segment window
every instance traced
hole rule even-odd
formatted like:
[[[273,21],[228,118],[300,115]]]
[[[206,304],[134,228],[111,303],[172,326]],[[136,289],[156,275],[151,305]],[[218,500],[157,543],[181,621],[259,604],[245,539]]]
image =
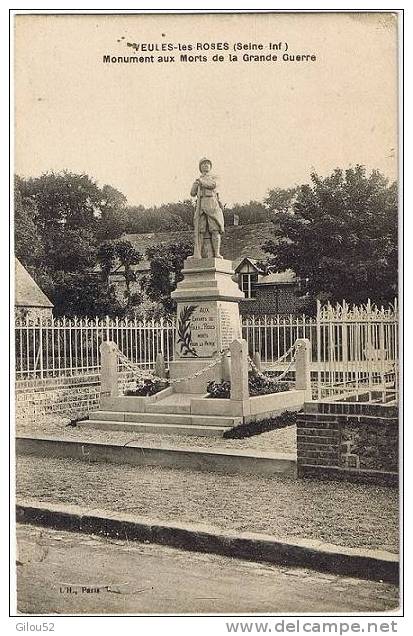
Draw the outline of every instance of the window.
[[[244,294],[247,299],[255,298],[256,294],[256,289],[255,291],[254,283],[258,282],[258,273],[246,273],[240,275],[240,287]]]

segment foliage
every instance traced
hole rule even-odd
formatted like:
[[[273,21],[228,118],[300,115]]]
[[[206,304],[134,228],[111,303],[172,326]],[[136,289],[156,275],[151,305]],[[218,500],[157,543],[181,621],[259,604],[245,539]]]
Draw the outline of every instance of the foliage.
[[[53,226],[60,227],[65,224],[74,227],[90,227],[95,224],[102,196],[97,184],[85,174],[76,174],[65,171],[61,173],[46,173],[37,178],[19,179],[19,185],[21,193],[24,198],[29,198],[35,203],[37,211],[37,225],[43,229]]]
[[[230,398],[230,393],[231,385],[230,381],[221,381],[223,382],[210,381],[207,386],[208,398],[226,399]]]
[[[131,206],[126,209],[126,216],[125,229],[126,233],[147,233],[188,230],[193,226],[193,219],[194,211],[193,204],[189,201],[166,204],[158,207],[145,208],[142,206]]]
[[[133,267],[143,258],[130,243],[121,239],[124,233],[187,231],[193,227],[194,202],[187,200],[146,208],[140,206],[128,207],[125,195],[109,185],[100,186],[87,175],[65,171],[60,173],[50,172],[35,178],[15,179],[15,253],[53,302],[57,302],[58,311],[72,315],[74,308],[94,314],[113,314],[114,306],[121,315],[143,306],[141,296],[133,292],[132,284],[137,279]],[[338,169],[325,178],[312,173],[311,183],[300,187],[270,189],[263,203],[255,201],[224,208],[226,224],[231,226],[235,212],[241,225],[274,220],[273,236],[263,246],[270,256],[264,266],[276,270],[294,269],[306,293],[304,310],[312,312],[316,301],[345,301],[360,304],[369,298],[378,305],[391,303],[397,291],[398,258],[397,245],[397,185],[390,184],[377,170],[368,175],[362,165],[345,171]],[[151,262],[151,271],[144,284],[154,317],[173,313],[176,305],[169,296],[182,278],[183,261],[192,253],[192,245],[187,241],[168,246],[158,245],[147,250],[147,257]],[[119,273],[124,274],[126,304],[113,301],[114,294],[110,287],[109,275],[118,261],[121,265]],[[75,287],[70,295],[67,289],[69,279]],[[81,285],[89,298],[81,301]],[[100,265],[101,276],[94,274]],[[64,290],[69,294],[66,305]]]
[[[39,266],[44,258],[44,248],[42,240],[35,221],[37,211],[34,201],[28,198],[23,198],[19,186],[19,179],[16,177],[14,194],[15,198],[14,210],[15,248],[15,255],[29,266]]]
[[[93,228],[82,227],[62,226],[58,228],[51,225],[47,232],[47,236],[43,235],[44,248],[45,254],[44,263],[45,267],[51,271],[65,271],[70,272],[90,270],[94,267],[96,260],[96,240]]]
[[[124,310],[126,314],[135,313],[136,309],[142,302],[142,294],[132,291],[131,284],[137,280],[133,267],[139,263],[142,259],[142,255],[137,251],[129,241],[119,240],[120,241],[105,242],[100,245],[97,252],[97,261],[100,267],[102,275],[102,279],[108,286],[110,274],[114,271],[116,264],[119,264],[116,273],[124,277],[125,283],[125,294],[126,303]]]
[[[264,205],[267,209],[272,211],[274,213],[285,212],[291,211],[294,199],[297,193],[298,189],[297,187],[287,188],[288,189],[278,188],[270,189],[264,201]]]
[[[290,386],[288,382],[280,382],[263,373],[259,374],[256,371],[252,370],[249,372],[248,379],[249,393],[251,397],[256,396],[282,392],[290,390]]]
[[[177,202],[178,203],[171,203],[161,206],[160,209],[165,211],[165,213],[169,213],[173,219],[178,223],[177,219],[180,219],[180,224],[182,225],[182,229],[193,229],[194,225],[194,206],[193,202],[189,199],[186,200]]]
[[[169,381],[165,380],[158,379],[154,380],[148,378],[143,380],[143,383],[138,381],[135,389],[129,389],[125,390],[124,395],[129,396],[148,396],[153,395],[161,391],[169,386]]]
[[[223,437],[227,439],[241,439],[250,437],[274,430],[287,427],[295,424],[297,419],[297,412],[285,411],[278,416],[250,422],[238,425],[224,432]]]
[[[67,172],[57,173],[45,173],[37,178],[23,179],[16,176],[15,187],[15,222],[16,254],[55,305],[55,315],[122,315],[125,309],[116,299],[114,292],[109,286],[109,272],[105,269],[101,278],[94,274],[98,253],[101,260],[108,264],[110,247],[103,258],[104,247],[100,252],[99,243],[102,236],[110,238],[118,236],[123,230],[120,220],[127,199],[113,187],[105,185],[101,188],[86,175]],[[142,258],[128,242],[119,246],[117,255],[125,265],[125,277],[127,281],[127,307],[141,300],[132,294],[129,286],[135,276],[130,267]]]
[[[292,213],[280,213],[277,217],[277,225],[274,229],[274,239],[267,241],[262,247],[271,255],[267,264],[279,270],[292,269],[301,280],[305,280],[308,294],[308,309],[314,310],[315,300],[336,302],[344,299],[350,303],[363,303],[369,298],[376,304],[389,304],[397,292],[398,261],[397,248],[398,217],[397,206],[397,187],[395,183],[390,184],[377,170],[368,175],[364,167],[359,165],[344,171],[337,169],[328,177],[323,178],[314,173],[311,176],[311,184],[300,186]]]
[[[110,274],[114,271],[117,255],[116,257],[115,242],[104,242],[98,248],[96,256],[97,262],[101,270],[102,278],[104,281],[108,283]]]
[[[142,255],[137,251],[129,241],[118,241],[115,245],[115,253],[123,269],[123,275],[125,279],[127,303],[129,305],[131,301],[131,290],[130,286],[132,282],[136,282],[136,276],[132,268],[133,265],[137,265],[142,259]]]
[[[256,396],[283,392],[288,391],[290,387],[288,382],[279,382],[264,374],[259,374],[254,370],[250,370],[248,376],[248,385],[250,397]],[[207,384],[207,392],[209,398],[230,398],[231,383],[228,381],[218,382],[212,381]]]
[[[54,304],[54,315],[71,317],[92,316],[103,317],[107,315],[113,317],[124,315],[124,308],[117,299],[113,289],[107,286],[99,277],[92,273],[88,272],[72,272],[58,271],[53,274],[53,289],[48,293],[49,297]]]
[[[260,223],[269,221],[271,217],[270,213],[262,203],[255,201],[250,201],[249,203],[243,204],[235,204],[230,208],[225,208],[224,212],[225,224],[228,226],[234,224],[234,216],[237,215],[239,225],[246,225]]]
[[[98,224],[97,237],[98,242],[117,239],[127,230],[127,213],[126,208],[127,198],[120,192],[109,185],[104,185],[101,191],[100,214],[100,219]]]
[[[153,246],[147,250],[147,257],[150,262],[150,272],[144,283],[145,290],[150,300],[161,304],[164,313],[168,315],[174,313],[177,304],[171,298],[170,294],[176,287],[177,283],[183,279],[182,271],[185,259],[193,253],[193,245],[189,242],[172,243],[167,246],[162,244]]]

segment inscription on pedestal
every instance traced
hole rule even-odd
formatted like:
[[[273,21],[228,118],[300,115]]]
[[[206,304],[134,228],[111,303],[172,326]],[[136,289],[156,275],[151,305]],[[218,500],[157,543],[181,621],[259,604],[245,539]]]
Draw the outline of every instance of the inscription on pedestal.
[[[217,310],[216,303],[203,303],[183,305],[178,307],[176,346],[176,352],[179,358],[199,358],[214,357],[218,351]]]
[[[241,328],[238,305],[234,303],[229,303],[221,302],[219,306],[220,336],[220,349],[227,349],[234,340],[242,337],[241,332]]]

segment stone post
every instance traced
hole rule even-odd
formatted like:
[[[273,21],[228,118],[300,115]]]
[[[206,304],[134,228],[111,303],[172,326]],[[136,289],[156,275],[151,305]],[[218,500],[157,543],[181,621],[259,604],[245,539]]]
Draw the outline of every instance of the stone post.
[[[230,399],[234,401],[248,402],[249,398],[248,377],[248,346],[246,341],[242,339],[236,339],[230,344],[231,362],[231,388]]]
[[[101,397],[114,397],[118,396],[118,368],[117,347],[115,343],[111,341],[105,341],[100,344],[101,360]]]
[[[165,362],[163,354],[159,352],[156,357],[155,366],[155,375],[161,378],[166,378],[166,371]]]
[[[230,355],[227,351],[222,355],[221,360],[221,372],[222,380],[225,381],[230,381],[231,379],[231,366]]]
[[[306,393],[305,400],[311,400],[312,398],[310,367],[311,361],[311,343],[308,339],[304,338],[302,339],[297,339],[295,343],[295,351],[296,359],[295,363],[296,371],[295,390],[304,390]]]
[[[262,369],[261,357],[260,352],[256,351],[253,355],[253,362],[259,371],[263,370]]]

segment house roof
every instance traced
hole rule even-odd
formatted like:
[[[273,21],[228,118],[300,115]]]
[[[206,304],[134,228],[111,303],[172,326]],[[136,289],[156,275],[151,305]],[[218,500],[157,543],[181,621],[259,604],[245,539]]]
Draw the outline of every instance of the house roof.
[[[244,264],[245,263],[249,263],[256,271],[257,272],[262,273],[262,271],[257,265],[257,259],[253,258],[245,257],[240,260],[241,259],[236,259],[233,264],[234,266],[235,272],[238,272]]]
[[[15,306],[22,307],[30,307],[53,308],[53,304],[43,292],[29,273],[16,257],[15,260]]]
[[[259,276],[258,283],[255,283],[255,285],[263,285],[272,284],[270,285],[279,284],[292,284],[297,282],[297,278],[295,273],[290,269],[280,272],[272,272],[266,275]]]
[[[239,226],[226,226],[222,241],[221,251],[224,258],[233,261],[235,267],[246,257],[258,260],[264,260],[269,255],[261,249],[262,244],[269,239],[274,228],[274,224],[270,222]],[[136,250],[144,254],[148,248],[159,244],[168,245],[179,242],[186,241],[193,243],[193,230],[184,231],[159,233],[135,234],[127,234],[122,236],[122,239],[130,241]]]

